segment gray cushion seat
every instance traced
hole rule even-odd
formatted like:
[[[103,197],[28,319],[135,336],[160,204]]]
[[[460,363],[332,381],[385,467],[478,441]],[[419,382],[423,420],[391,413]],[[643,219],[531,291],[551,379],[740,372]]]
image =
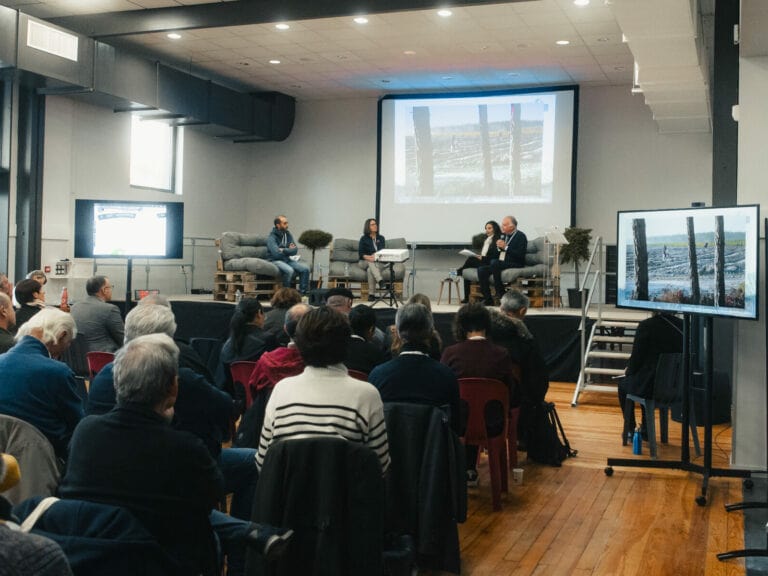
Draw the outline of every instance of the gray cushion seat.
[[[502,271],[501,277],[503,283],[512,283],[516,282],[518,278],[528,278],[536,276],[541,277],[545,276],[547,271],[547,255],[544,237],[540,237],[528,242],[526,254],[526,266],[522,268],[509,268]],[[476,268],[469,268],[462,271],[463,279],[473,282],[478,282],[478,273]]]
[[[346,278],[355,282],[367,282],[367,263],[361,263],[358,254],[358,248],[359,240],[336,238],[333,242],[330,260],[329,277]],[[399,249],[407,248],[407,241],[403,238],[386,240],[386,248]],[[394,266],[395,282],[403,281],[405,274],[405,265],[397,262]],[[382,273],[384,280],[389,280],[388,265]]]
[[[220,247],[224,270],[231,271],[242,271],[246,270],[255,274],[278,278],[280,274],[278,268],[272,263],[268,261],[267,244],[267,237],[235,232],[224,232],[221,237]]]

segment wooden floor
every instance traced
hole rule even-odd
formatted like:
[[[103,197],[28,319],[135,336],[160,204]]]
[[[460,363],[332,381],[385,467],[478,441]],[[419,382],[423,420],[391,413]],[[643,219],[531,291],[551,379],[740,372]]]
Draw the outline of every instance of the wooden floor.
[[[486,460],[480,464],[480,487],[470,489],[468,519],[460,528],[462,576],[550,575],[565,576],[741,575],[745,574],[744,560],[717,561],[716,553],[743,546],[743,525],[741,513],[726,514],[723,504],[741,500],[741,480],[714,477],[710,480],[707,506],[701,507],[694,502],[701,489],[701,475],[679,471],[616,468],[611,478],[604,474],[607,457],[632,457],[632,446],[622,447],[620,436],[622,423],[615,396],[603,393],[582,393],[578,408],[570,407],[574,384],[552,383],[547,399],[555,403],[572,447],[578,450],[578,457],[567,460],[560,469],[528,462],[522,453],[523,486],[512,486],[504,498],[501,512],[492,512]],[[728,426],[716,426],[714,431],[713,466],[729,467],[731,431]],[[660,446],[661,459],[680,458],[680,425],[670,421],[670,444]],[[644,442],[645,459],[649,450]]]

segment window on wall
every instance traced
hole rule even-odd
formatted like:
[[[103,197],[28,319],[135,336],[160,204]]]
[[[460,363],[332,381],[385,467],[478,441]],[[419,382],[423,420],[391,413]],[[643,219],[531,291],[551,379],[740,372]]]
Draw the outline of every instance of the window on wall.
[[[130,177],[130,186],[137,187],[155,189],[181,194],[181,184],[180,173],[183,129],[171,126],[167,122],[148,120],[134,114],[132,118],[131,131]]]

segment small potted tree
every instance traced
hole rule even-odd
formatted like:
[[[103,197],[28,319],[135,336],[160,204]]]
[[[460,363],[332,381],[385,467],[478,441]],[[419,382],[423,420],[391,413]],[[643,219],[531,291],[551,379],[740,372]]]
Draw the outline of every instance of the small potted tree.
[[[310,273],[310,286],[315,287],[313,278],[315,266],[315,254],[316,250],[327,247],[331,242],[333,238],[331,234],[321,230],[305,230],[299,237],[299,243],[311,250],[312,254]]]
[[[573,227],[565,228],[564,235],[569,244],[562,245],[560,249],[561,263],[566,264],[573,261],[575,272],[575,288],[569,288],[568,292],[569,306],[573,308],[581,308],[582,305],[580,287],[580,263],[585,261],[590,257],[591,229]]]

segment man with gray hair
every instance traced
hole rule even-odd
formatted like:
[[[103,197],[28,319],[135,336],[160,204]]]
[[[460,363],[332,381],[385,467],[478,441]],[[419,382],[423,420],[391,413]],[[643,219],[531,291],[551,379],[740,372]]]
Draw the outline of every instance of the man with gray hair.
[[[523,320],[529,306],[529,298],[514,288],[505,293],[501,300],[500,312],[492,312],[490,336],[495,343],[506,348],[512,361],[520,366],[521,378],[518,387],[520,399],[520,414],[518,422],[518,438],[521,449],[525,448],[533,421],[534,411],[544,400],[549,384],[549,377],[546,362],[533,336]]]
[[[155,537],[174,562],[173,574],[214,574],[218,564],[213,529],[226,545],[250,543],[266,554],[274,552],[290,535],[270,528],[232,519],[212,509],[217,505],[222,486],[221,474],[206,448],[198,438],[170,426],[180,388],[177,376],[178,350],[170,336],[157,333],[134,337],[117,352],[113,368],[117,407],[107,414],[85,418],[77,428],[72,440],[70,461],[59,491],[62,497],[98,502],[127,508]]]
[[[479,266],[478,271],[478,278],[485,305],[492,305],[494,302],[490,292],[490,278],[493,277],[496,298],[500,299],[505,291],[501,277],[502,271],[509,268],[524,268],[527,249],[527,236],[517,228],[517,219],[511,215],[503,217],[501,224],[502,234],[495,244],[499,252],[498,258],[491,261],[489,265]]]
[[[114,305],[109,303],[112,298],[113,285],[106,276],[93,276],[87,280],[86,285],[87,298],[72,305],[71,313],[85,341],[87,351],[94,351],[113,352],[122,345],[124,337],[124,325],[118,308]]]
[[[3,292],[0,292],[0,354],[6,352],[13,346],[15,342],[13,334],[15,327],[16,320],[15,313],[11,298]]]
[[[58,457],[66,459],[69,440],[77,424],[83,416],[83,406],[77,391],[77,384],[74,373],[67,365],[54,359],[67,349],[77,334],[76,326],[70,315],[54,308],[47,308],[42,310],[23,325],[16,336],[16,345],[0,357],[0,413],[18,418],[32,424],[49,439]]]
[[[399,308],[396,314],[395,324],[398,335],[404,343],[400,353],[397,357],[374,368],[369,375],[368,381],[378,389],[384,402],[407,402],[437,406],[449,405],[451,426],[456,433],[460,434],[460,404],[458,380],[451,369],[429,356],[429,349],[434,327],[433,319],[429,310],[422,304],[411,303]]]

